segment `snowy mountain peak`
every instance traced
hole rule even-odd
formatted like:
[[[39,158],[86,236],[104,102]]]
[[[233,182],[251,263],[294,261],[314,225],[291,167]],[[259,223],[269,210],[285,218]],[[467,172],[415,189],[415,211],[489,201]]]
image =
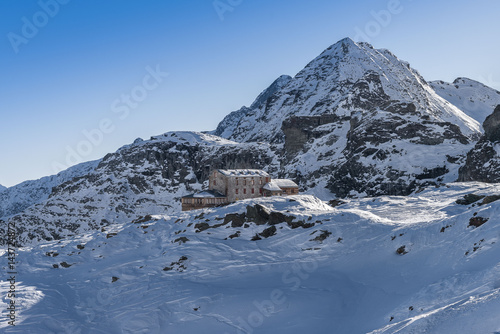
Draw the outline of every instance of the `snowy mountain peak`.
[[[370,113],[385,112],[390,105],[401,104],[414,106],[414,114],[427,117],[432,121],[456,124],[464,136],[477,136],[480,131],[480,124],[453,105],[440,98],[416,70],[412,69],[407,62],[402,61],[389,51],[384,49],[377,50],[367,43],[356,43],[347,37],[329,47],[311,62],[283,87],[275,92],[262,103],[257,104],[234,113],[221,122],[215,134],[237,141],[269,141],[282,142],[284,134],[281,130],[282,122],[291,116],[317,116],[327,114],[343,117],[350,117],[359,113],[363,115]]]
[[[8,188],[0,184],[0,192],[6,189]]]
[[[266,102],[266,100],[270,97],[276,92],[280,90],[288,84],[292,79],[292,77],[288,75],[282,75],[277,79],[265,90],[260,94],[259,95],[249,108],[252,109],[257,108],[259,107]]]
[[[481,124],[485,121],[486,117],[490,115],[492,111],[500,102],[500,92],[477,81],[467,78],[461,77],[454,80],[453,83],[449,83],[442,81],[433,81],[429,83],[438,95],[452,104],[461,110],[466,114]]]

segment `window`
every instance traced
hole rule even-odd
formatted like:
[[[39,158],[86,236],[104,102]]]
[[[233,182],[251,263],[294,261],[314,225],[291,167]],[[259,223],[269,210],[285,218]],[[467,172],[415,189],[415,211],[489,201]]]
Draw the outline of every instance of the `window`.
[[[252,195],[253,194],[255,193],[255,189],[253,187],[251,190]]]
[[[239,180],[240,179],[236,178],[236,185],[239,185]]]
[[[237,194],[239,194],[239,189],[236,189],[235,192]]]
[[[243,189],[243,193],[246,194],[247,192],[246,193],[246,189],[247,188]]]
[[[245,185],[246,187],[247,183],[246,179],[245,178],[243,181],[243,185]]]
[[[264,193],[263,192],[262,188],[260,188],[259,191],[260,194]]]
[[[262,178],[259,179],[259,184],[262,185]]]
[[[266,183],[269,183],[269,177],[266,177]]]
[[[254,185],[255,184],[255,180],[253,178],[251,181],[251,185]]]

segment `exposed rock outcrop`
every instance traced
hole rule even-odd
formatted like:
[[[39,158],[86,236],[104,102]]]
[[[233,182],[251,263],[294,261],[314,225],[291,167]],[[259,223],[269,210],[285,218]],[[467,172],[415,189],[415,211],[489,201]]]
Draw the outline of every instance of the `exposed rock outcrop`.
[[[458,180],[463,182],[470,181],[476,181],[492,183],[500,182],[500,105],[495,108],[494,113],[487,117],[483,125],[485,132],[484,136],[481,139],[467,155],[465,165],[460,168]]]

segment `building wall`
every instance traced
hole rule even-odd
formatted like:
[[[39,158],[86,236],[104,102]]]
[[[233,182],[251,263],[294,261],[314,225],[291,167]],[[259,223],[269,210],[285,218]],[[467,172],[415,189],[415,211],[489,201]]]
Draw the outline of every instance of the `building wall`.
[[[272,179],[270,177],[258,176],[244,176],[246,177],[226,176],[218,171],[214,171],[210,174],[209,183],[209,189],[217,191],[227,196],[229,202],[233,202],[244,199],[260,197],[262,196],[261,190],[264,185]]]
[[[294,195],[299,194],[299,190],[298,187],[292,187],[288,188],[282,188],[283,192],[283,195]]]
[[[199,209],[204,208],[214,207],[225,204],[228,202],[226,198],[217,198],[213,197],[203,198],[194,198],[188,197],[190,198],[182,198],[182,211],[187,211]]]

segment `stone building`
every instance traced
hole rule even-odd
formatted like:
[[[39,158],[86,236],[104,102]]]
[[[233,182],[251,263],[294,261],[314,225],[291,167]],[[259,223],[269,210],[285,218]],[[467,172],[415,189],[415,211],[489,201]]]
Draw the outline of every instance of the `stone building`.
[[[271,179],[268,173],[264,171],[255,169],[242,169],[224,170],[215,170],[210,174],[209,183],[209,189],[217,191],[227,196],[228,202],[233,202],[244,199],[259,197],[263,196],[262,191],[263,186],[271,180]]]
[[[220,169],[211,172],[209,178],[209,190],[183,197],[182,200],[182,211],[185,211],[209,207],[219,206],[245,199],[252,198],[274,196],[294,195],[299,193],[298,185],[293,181],[286,179],[276,179],[272,180],[269,174],[265,171],[254,169],[234,169],[230,170]]]
[[[227,197],[215,191],[209,190],[185,196],[182,199],[182,211],[196,210],[196,209],[212,207],[220,206],[228,203]]]
[[[294,181],[287,179],[273,179],[263,187],[263,196],[275,196],[290,195],[294,195],[299,193],[298,185]]]

